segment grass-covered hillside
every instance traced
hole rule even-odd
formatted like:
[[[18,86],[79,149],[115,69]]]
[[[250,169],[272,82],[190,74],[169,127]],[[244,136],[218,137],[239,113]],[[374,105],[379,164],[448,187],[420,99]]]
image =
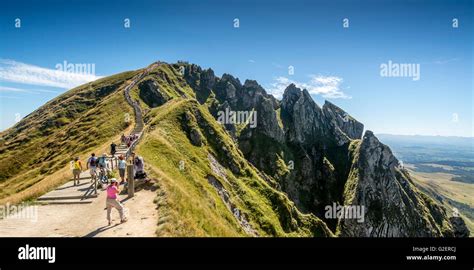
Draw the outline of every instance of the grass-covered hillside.
[[[204,106],[194,100],[178,98],[168,102],[164,105],[150,111],[148,128],[142,141],[137,150],[147,161],[153,175],[159,179],[160,190],[158,235],[173,236],[322,236],[331,235],[325,224],[313,215],[302,215],[283,193],[272,188],[244,158],[233,141],[222,127],[217,123]],[[200,138],[193,144],[191,137],[194,132]],[[236,168],[232,172],[231,167]]]
[[[130,91],[131,98],[139,102],[145,121],[144,135],[135,151],[144,157],[148,173],[157,180],[158,191],[156,202],[159,206],[159,220],[156,232],[160,236],[332,236],[326,224],[312,214],[302,214],[285,194],[269,185],[270,179],[255,168],[245,159],[232,138],[210,113],[206,104],[200,104],[196,99],[196,91],[186,81],[176,66],[164,64],[152,69]],[[85,160],[92,151],[99,153],[106,150],[111,141],[118,139],[121,134],[133,128],[134,120],[132,107],[126,102],[123,91],[134,76],[143,70],[128,72],[105,78],[73,89],[46,104],[11,128],[1,133],[0,160],[0,203],[17,202],[36,198],[71,178],[69,163],[73,157],[78,156]],[[130,123],[124,121],[126,112],[130,114]]]
[[[69,91],[50,101],[23,119],[13,127],[0,133],[0,202],[16,203],[23,200],[34,198],[70,178],[69,163],[76,155],[84,160],[90,152],[103,148],[112,139],[118,136],[125,130],[133,125],[133,110],[127,104],[121,90],[124,83],[135,75],[136,71],[122,73],[95,81],[78,87]],[[125,118],[127,112],[130,116],[130,122],[126,123]]]

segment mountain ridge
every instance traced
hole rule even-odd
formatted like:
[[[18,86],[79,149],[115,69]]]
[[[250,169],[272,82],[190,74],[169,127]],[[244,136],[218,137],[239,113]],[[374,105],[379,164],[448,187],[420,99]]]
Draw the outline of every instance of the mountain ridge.
[[[164,203],[172,223],[180,229],[174,230],[162,225],[164,235],[257,235],[354,236],[358,237],[373,236],[452,236],[463,235],[462,219],[451,221],[445,209],[438,205],[412,185],[409,174],[401,168],[389,148],[378,141],[371,131],[364,131],[364,126],[336,105],[328,101],[321,107],[315,103],[307,91],[290,84],[285,90],[282,100],[277,100],[254,80],[246,80],[242,85],[239,79],[227,74],[217,78],[212,70],[184,62],[172,64],[156,62],[154,67],[131,88],[130,95],[142,109],[145,124],[144,137],[136,148],[149,161],[150,172],[161,179],[162,189],[177,206]],[[360,224],[352,219],[329,219],[325,217],[325,207],[334,204],[366,206],[366,222]],[[225,109],[257,113],[257,125],[252,129],[249,124],[217,123],[217,113]],[[20,124],[0,134],[8,139],[0,145],[1,157]],[[178,200],[180,196],[195,201],[195,205]],[[129,77],[117,81],[121,86]],[[106,91],[108,88],[98,88],[95,92]],[[119,85],[112,92],[119,92]],[[7,176],[2,182],[9,182]]]

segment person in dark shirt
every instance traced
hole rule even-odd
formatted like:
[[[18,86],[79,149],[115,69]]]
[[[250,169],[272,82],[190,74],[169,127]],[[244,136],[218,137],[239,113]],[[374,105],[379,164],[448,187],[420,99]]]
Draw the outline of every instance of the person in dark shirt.
[[[111,151],[110,151],[112,156],[114,156],[116,152],[116,145],[113,141],[112,144],[109,146],[111,147]]]

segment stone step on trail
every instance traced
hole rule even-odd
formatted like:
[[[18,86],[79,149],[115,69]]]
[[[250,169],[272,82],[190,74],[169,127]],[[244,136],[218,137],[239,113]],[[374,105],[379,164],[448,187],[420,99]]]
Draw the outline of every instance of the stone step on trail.
[[[82,200],[74,199],[70,199],[64,198],[66,199],[58,200],[51,200],[37,201],[36,203],[40,205],[59,205],[72,204],[89,204],[93,203],[93,199],[96,199],[94,198],[90,198]]]
[[[88,185],[82,188],[66,187],[68,188],[54,190],[38,198],[37,200],[57,200],[67,198],[75,198],[79,199],[92,197],[96,197],[96,195],[94,191],[94,189],[91,183],[86,184]]]
[[[72,179],[59,187],[43,195],[36,199],[37,203],[42,204],[76,204],[91,203],[93,199],[97,197],[97,194],[95,193],[93,183],[91,183],[90,171],[86,171],[82,173],[82,174],[78,185],[74,185],[74,181]]]

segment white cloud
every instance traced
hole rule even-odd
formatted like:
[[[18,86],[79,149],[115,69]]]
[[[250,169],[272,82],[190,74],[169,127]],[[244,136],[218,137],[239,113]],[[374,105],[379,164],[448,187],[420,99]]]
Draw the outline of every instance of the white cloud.
[[[284,91],[289,84],[294,83],[298,88],[305,89],[312,95],[320,95],[326,98],[352,98],[346,95],[340,88],[343,81],[341,77],[332,76],[310,75],[310,80],[306,82],[298,82],[285,77],[279,77],[275,78],[275,82],[271,84],[271,87],[267,90],[277,98],[282,98]]]
[[[32,92],[28,90],[22,89],[17,88],[9,87],[0,86],[0,92],[15,92],[19,93],[17,92],[26,93],[32,93]]]
[[[8,87],[0,86],[0,92],[12,92],[23,93],[38,94],[38,92],[48,93],[52,93],[56,94],[60,93],[59,91],[40,89],[24,89],[12,87]]]
[[[252,59],[249,59],[248,62],[253,63],[257,62],[256,61]]]
[[[96,76],[92,74],[85,74],[73,73],[65,71],[50,69],[6,59],[0,59],[0,81],[42,86],[46,86],[69,89],[100,78],[100,76]],[[47,90],[41,90],[46,92]]]

